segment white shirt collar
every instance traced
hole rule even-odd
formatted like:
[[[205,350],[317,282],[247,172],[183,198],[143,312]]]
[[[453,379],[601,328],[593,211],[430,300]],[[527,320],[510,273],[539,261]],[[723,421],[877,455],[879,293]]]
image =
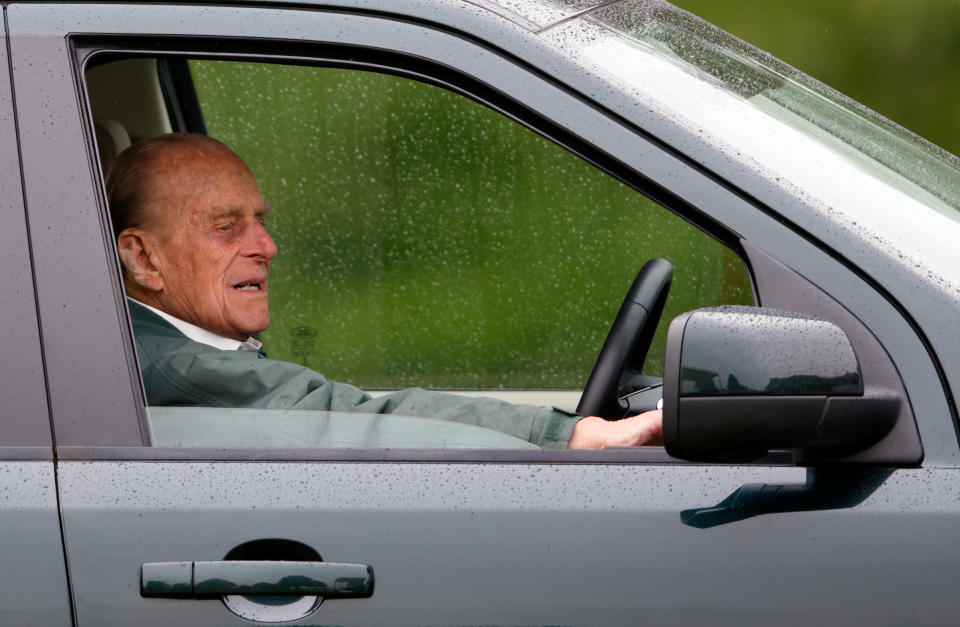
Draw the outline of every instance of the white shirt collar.
[[[156,314],[168,322],[184,335],[194,341],[222,350],[259,350],[263,344],[255,338],[251,337],[242,342],[213,333],[195,325],[182,320],[128,296],[128,298]]]

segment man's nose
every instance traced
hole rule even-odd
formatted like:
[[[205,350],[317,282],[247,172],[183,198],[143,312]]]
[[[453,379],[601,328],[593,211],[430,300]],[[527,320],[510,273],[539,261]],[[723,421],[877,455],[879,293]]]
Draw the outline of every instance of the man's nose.
[[[277,255],[277,248],[266,228],[260,221],[255,220],[245,234],[245,246],[247,255],[261,257],[268,261]]]

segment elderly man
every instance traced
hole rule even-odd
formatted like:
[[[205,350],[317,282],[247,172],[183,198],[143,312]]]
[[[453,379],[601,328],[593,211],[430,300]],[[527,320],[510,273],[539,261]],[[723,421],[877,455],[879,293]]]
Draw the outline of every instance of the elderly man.
[[[651,412],[612,423],[596,417],[581,418],[556,410],[414,389],[405,390],[375,399],[356,387],[326,380],[321,374],[296,364],[266,359],[253,335],[268,327],[268,269],[277,249],[264,225],[269,209],[248,166],[224,144],[200,134],[169,134],[135,144],[118,156],[107,178],[108,195],[148,403],[162,405],[302,409],[388,413],[460,421],[502,431],[548,448],[596,448],[654,443],[660,439],[660,412]]]

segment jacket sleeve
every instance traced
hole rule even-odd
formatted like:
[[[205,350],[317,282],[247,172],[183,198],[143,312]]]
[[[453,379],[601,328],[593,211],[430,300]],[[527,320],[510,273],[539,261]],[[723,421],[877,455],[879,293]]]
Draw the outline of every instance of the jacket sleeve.
[[[334,411],[353,411],[374,414],[394,414],[447,420],[470,424],[498,431],[524,439],[545,448],[565,448],[579,417],[549,408],[513,404],[491,398],[472,398],[414,388],[403,390],[376,398],[351,385],[329,381],[319,373],[297,364],[261,358],[253,351],[196,350],[196,343],[186,342],[179,351],[167,345],[161,352],[156,345],[138,340],[143,377],[149,405],[234,407]]]

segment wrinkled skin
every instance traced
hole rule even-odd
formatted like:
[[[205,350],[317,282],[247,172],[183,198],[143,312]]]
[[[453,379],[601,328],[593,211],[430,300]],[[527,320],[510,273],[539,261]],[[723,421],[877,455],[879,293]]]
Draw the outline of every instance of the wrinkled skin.
[[[242,160],[227,149],[202,144],[197,147],[177,146],[167,149],[167,158],[158,161],[151,183],[151,205],[154,216],[144,228],[125,229],[118,237],[118,244],[127,274],[126,291],[137,300],[219,335],[243,341],[252,334],[266,329],[269,323],[267,276],[270,262],[277,250],[263,223],[269,210],[251,173]]]
[[[569,449],[595,449],[616,446],[662,445],[662,410],[654,410],[617,421],[608,421],[598,417],[586,417],[577,422],[568,445]]]

